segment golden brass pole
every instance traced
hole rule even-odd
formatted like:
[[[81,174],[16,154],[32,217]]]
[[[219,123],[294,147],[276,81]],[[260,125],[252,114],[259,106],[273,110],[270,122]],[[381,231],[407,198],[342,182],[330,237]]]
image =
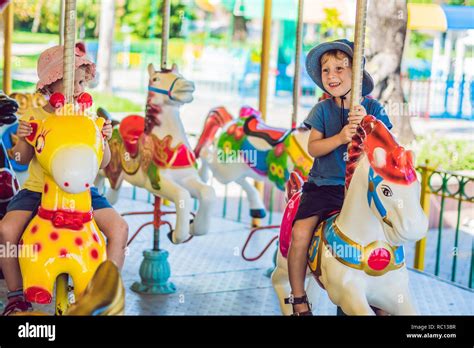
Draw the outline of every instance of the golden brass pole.
[[[9,95],[12,91],[11,69],[12,53],[12,43],[13,25],[13,21],[14,3],[12,0],[7,6],[3,12],[4,24],[4,55],[3,78],[3,90],[5,94]]]
[[[262,29],[262,38],[261,61],[260,83],[259,94],[259,109],[264,120],[266,119],[267,103],[268,82],[270,57],[271,39],[272,13],[272,0],[264,0],[264,9]],[[256,181],[255,186],[261,196],[263,195],[263,183]],[[256,227],[260,225],[260,219],[252,218],[252,226]]]

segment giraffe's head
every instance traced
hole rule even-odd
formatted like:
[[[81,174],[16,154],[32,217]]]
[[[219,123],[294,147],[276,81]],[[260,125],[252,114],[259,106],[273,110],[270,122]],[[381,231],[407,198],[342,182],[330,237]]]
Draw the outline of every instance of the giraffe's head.
[[[87,116],[81,115],[66,116],[62,115],[53,115],[42,121],[33,120],[29,121],[33,129],[32,134],[25,139],[34,147],[36,158],[47,174],[51,176],[61,189],[69,193],[80,193],[91,187],[97,174],[103,157],[104,141],[101,132],[104,122],[103,118],[93,119]]]

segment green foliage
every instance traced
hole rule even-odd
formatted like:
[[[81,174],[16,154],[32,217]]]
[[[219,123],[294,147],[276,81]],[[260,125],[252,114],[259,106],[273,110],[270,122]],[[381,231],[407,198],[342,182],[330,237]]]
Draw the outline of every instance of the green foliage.
[[[77,0],[77,26],[81,37],[82,33],[87,37],[95,37],[97,32],[97,26],[99,22],[100,4],[100,0]],[[36,11],[39,0],[15,0],[14,15],[15,29],[23,31],[31,31],[33,24]],[[52,1],[42,0],[43,5],[41,9],[40,23],[38,32],[43,33],[49,33],[59,35],[60,5],[59,1]]]
[[[417,58],[427,60],[431,59],[431,51],[424,47],[423,46],[425,42],[432,40],[432,38],[430,35],[424,34],[418,31],[412,31],[411,34],[410,38],[411,44],[414,50],[415,56]]]
[[[119,20],[121,25],[127,25],[132,28],[133,33],[143,38],[152,37],[161,37],[162,15],[163,0],[146,0],[142,1],[126,0],[125,5],[125,13]],[[184,16],[185,17],[193,17],[193,15],[187,7],[186,3],[182,3],[176,0],[172,0],[170,8],[170,37],[179,37]]]
[[[416,141],[414,148],[416,155],[417,165],[422,165],[429,159],[429,166],[438,169],[449,171],[474,170],[474,148],[471,141],[467,139],[456,139],[440,138],[433,135],[419,137]]]
[[[339,11],[335,8],[325,8],[324,11],[326,16],[324,20],[321,24],[321,31],[324,33],[328,40],[332,40],[337,39],[339,29],[345,28],[339,16]]]
[[[95,106],[100,106],[104,108],[110,112],[135,112],[144,110],[144,105],[140,105],[133,102],[127,99],[120,97],[115,96],[111,94],[98,92],[94,91],[87,91],[92,95]]]

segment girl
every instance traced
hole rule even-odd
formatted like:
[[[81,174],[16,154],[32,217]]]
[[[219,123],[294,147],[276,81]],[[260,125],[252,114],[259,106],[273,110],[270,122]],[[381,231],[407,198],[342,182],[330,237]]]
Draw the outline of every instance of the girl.
[[[43,170],[35,157],[33,147],[26,142],[25,138],[31,134],[32,129],[27,120],[20,120],[17,133],[18,141],[12,151],[20,164],[29,164],[29,177],[25,183],[23,189],[12,199],[7,208],[7,213],[0,223],[0,243],[17,245],[26,225],[35,214],[40,204],[44,178]],[[91,187],[91,195],[94,218],[99,228],[107,238],[107,258],[115,262],[120,269],[123,265],[128,234],[128,226],[124,219],[115,211],[106,199],[98,193],[97,188]],[[37,70],[39,79],[36,89],[47,98],[56,92],[63,93],[63,46],[54,46],[44,51],[39,57]],[[3,314],[7,315],[20,311],[29,311],[32,307],[30,303],[25,300],[22,287],[22,279],[18,259],[11,257],[0,258],[0,263],[4,274],[8,290],[8,301]],[[77,43],[75,53],[75,67],[74,100],[76,101],[83,91],[87,83],[95,78],[95,64],[86,57],[83,43]],[[48,103],[42,107],[31,107],[26,113],[29,119],[33,118],[41,121],[55,112],[55,108]],[[107,142],[105,142],[104,156],[100,167],[105,168],[110,160],[110,150]],[[102,133],[109,140],[112,133],[111,122],[107,121],[103,128]]]

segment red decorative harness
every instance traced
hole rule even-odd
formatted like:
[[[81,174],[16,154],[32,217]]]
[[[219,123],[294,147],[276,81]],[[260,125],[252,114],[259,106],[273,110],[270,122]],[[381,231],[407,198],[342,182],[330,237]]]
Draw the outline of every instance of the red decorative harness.
[[[185,144],[181,143],[175,147],[171,147],[172,136],[168,135],[164,139],[160,140],[155,136],[153,136],[155,150],[153,156],[153,160],[157,166],[161,167],[170,168],[184,168],[189,167],[194,165],[196,160],[194,153],[187,148]]]
[[[91,221],[93,217],[92,211],[86,212],[69,212],[62,210],[49,210],[39,207],[38,211],[38,215],[42,218],[46,220],[50,220],[55,228],[62,228],[76,230],[81,230],[84,224]]]

